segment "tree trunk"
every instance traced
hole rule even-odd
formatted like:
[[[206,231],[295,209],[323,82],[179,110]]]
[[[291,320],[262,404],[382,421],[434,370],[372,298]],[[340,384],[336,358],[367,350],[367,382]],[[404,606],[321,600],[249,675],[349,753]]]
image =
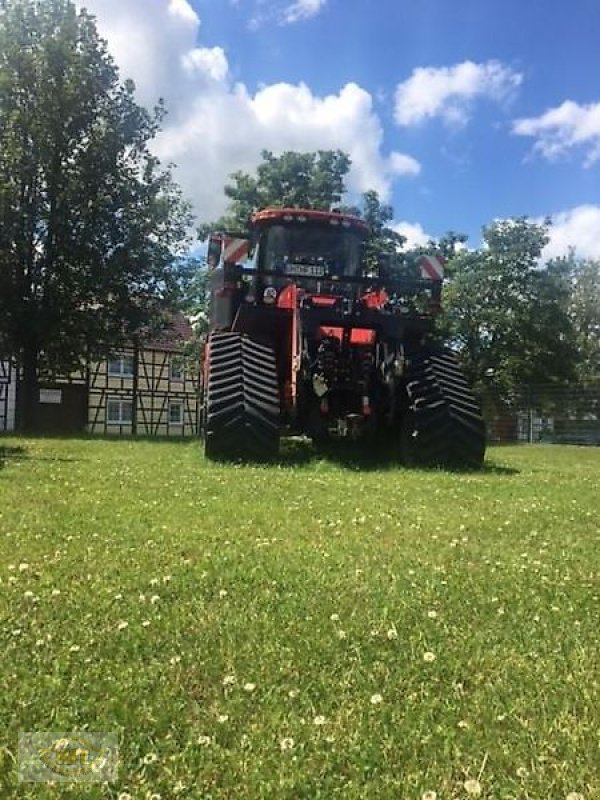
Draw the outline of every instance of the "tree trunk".
[[[36,432],[39,400],[39,379],[38,375],[39,359],[39,352],[35,346],[28,346],[23,349],[22,362],[22,378],[19,388],[19,402],[18,427],[21,432],[28,433]]]

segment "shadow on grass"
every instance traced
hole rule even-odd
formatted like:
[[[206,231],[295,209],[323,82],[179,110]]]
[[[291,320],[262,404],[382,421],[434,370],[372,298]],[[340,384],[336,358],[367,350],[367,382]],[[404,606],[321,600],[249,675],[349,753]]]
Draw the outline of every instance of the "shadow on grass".
[[[214,459],[215,463],[228,464],[232,463],[290,468],[305,466],[319,462],[326,462],[354,472],[365,472],[384,471],[405,468],[412,472],[475,475],[516,475],[520,473],[518,469],[489,461],[481,467],[471,467],[463,465],[428,466],[404,465],[398,452],[389,447],[347,442],[337,442],[317,448],[309,439],[295,436],[282,439],[280,454],[276,457],[262,460],[242,459]],[[189,437],[113,436],[81,433],[77,434],[57,434],[35,435],[34,439],[77,442],[82,441],[109,442],[115,444],[145,443],[157,447],[167,444],[173,445],[178,443],[195,444],[202,450],[202,441]],[[71,456],[53,456],[31,455],[24,446],[0,445],[0,469],[8,459],[32,459],[37,461],[72,462],[91,459]]]
[[[319,462],[327,462],[350,471],[361,472],[385,471],[405,468],[412,472],[472,475],[519,475],[519,470],[508,466],[487,462],[481,468],[462,464],[437,466],[405,465],[399,454],[386,447],[369,445],[361,447],[359,443],[340,442],[317,448],[310,440],[297,437],[282,440],[280,453],[277,457],[262,459],[213,459],[217,463],[225,464],[232,463],[262,466],[288,467],[293,468]]]
[[[0,444],[0,470],[4,467],[9,460],[17,461],[18,460],[23,460],[29,457],[26,448],[22,446],[16,446]]]

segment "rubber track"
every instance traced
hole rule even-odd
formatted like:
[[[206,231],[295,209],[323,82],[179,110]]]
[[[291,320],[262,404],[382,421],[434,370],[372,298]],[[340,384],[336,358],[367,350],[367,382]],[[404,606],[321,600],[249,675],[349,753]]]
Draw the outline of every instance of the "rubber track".
[[[480,467],[484,461],[486,439],[485,426],[478,404],[462,373],[455,356],[450,350],[441,349],[413,356],[407,387],[409,397],[413,430],[411,439],[409,459],[418,463]]]
[[[213,333],[209,341],[209,357],[205,417],[205,454],[210,458],[263,460],[277,455],[279,447],[280,404],[275,355],[271,347],[255,341],[244,334],[234,333]]]

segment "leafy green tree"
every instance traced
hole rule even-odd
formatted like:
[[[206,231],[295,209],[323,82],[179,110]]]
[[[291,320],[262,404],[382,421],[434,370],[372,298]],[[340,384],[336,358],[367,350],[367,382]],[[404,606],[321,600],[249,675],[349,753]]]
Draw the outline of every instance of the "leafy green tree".
[[[600,261],[591,259],[576,260],[572,255],[567,261],[571,279],[571,293],[569,309],[570,316],[575,330],[579,356],[577,368],[579,381],[600,380]]]
[[[246,229],[250,215],[255,211],[269,206],[306,208],[328,210],[340,202],[345,189],[344,180],[349,170],[351,162],[349,156],[340,151],[323,151],[304,153],[288,151],[277,157],[265,149],[262,153],[262,162],[258,165],[255,176],[239,171],[231,175],[231,183],[225,186],[224,191],[229,200],[228,210],[224,217],[212,223],[203,225],[199,232],[202,239],[211,231],[220,230],[242,231]]]
[[[394,211],[391,205],[382,203],[376,190],[369,190],[362,195],[362,205],[357,209],[357,213],[369,224],[370,234],[365,244],[365,251],[364,256],[366,269],[373,272],[379,271],[384,265],[389,269],[396,261],[407,239],[388,225],[394,218]]]
[[[573,379],[577,357],[575,334],[569,315],[570,286],[567,272],[556,265],[540,266],[541,252],[548,240],[547,224],[540,225],[519,218],[495,223],[484,229],[484,246],[474,251],[460,251],[452,258],[450,277],[445,288],[442,333],[460,352],[468,377],[481,392],[508,401],[515,387],[524,384],[556,384]]]
[[[31,423],[40,369],[65,372],[86,358],[102,357],[159,320],[174,287],[173,252],[185,241],[185,231],[191,223],[189,211],[170,175],[149,152],[148,145],[157,132],[164,112],[160,106],[150,113],[136,104],[132,82],[120,83],[118,71],[96,29],[94,19],[85,11],[78,12],[71,0],[6,0],[0,12],[0,349],[19,355],[24,377],[24,427]]]

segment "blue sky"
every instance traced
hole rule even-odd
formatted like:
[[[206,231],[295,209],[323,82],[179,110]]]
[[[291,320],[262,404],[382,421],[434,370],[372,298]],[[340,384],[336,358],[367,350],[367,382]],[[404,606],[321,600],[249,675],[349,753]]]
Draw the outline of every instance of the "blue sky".
[[[80,0],[98,16],[98,24],[124,74],[137,80],[140,100],[148,104],[163,95],[171,114],[156,147],[159,157],[179,164],[177,176],[202,220],[217,216],[224,208],[222,186],[227,174],[236,169],[253,170],[262,148],[310,150],[337,146],[350,152],[354,162],[349,184],[354,194],[373,186],[395,207],[395,224],[414,241],[452,229],[467,233],[473,246],[479,242],[481,226],[496,218],[525,214],[537,219],[551,214],[555,223],[549,252],[555,254],[574,244],[583,256],[600,256],[600,4],[595,0],[575,0],[570,3],[535,0],[273,0]]]

